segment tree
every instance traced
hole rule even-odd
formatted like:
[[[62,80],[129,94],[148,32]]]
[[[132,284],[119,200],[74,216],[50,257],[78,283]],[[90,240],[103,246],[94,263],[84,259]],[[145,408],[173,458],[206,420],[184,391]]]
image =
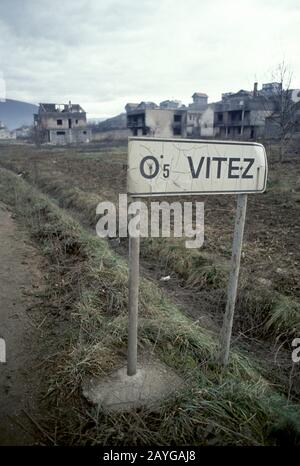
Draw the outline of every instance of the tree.
[[[273,73],[272,78],[274,82],[274,92],[269,96],[265,97],[267,105],[271,103],[273,108],[271,114],[267,119],[268,123],[273,129],[279,140],[279,161],[283,162],[288,148],[296,128],[296,112],[299,107],[299,103],[292,99],[292,94],[291,85],[292,73],[289,67],[284,60],[276,67]]]

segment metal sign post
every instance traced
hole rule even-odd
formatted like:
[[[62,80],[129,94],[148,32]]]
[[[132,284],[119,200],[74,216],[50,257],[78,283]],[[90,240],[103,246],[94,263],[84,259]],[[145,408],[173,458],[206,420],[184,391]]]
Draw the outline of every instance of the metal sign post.
[[[128,350],[127,373],[128,376],[136,375],[137,370],[137,349],[138,307],[139,285],[139,265],[140,243],[140,237],[132,237],[129,232],[129,293],[128,310],[129,314],[128,329]]]
[[[232,252],[230,274],[228,286],[227,304],[220,336],[220,346],[219,361],[221,365],[226,366],[228,363],[231,337],[237,289],[240,265],[240,261],[242,248],[243,236],[245,222],[247,202],[247,194],[239,194],[237,197],[237,206],[235,224]]]

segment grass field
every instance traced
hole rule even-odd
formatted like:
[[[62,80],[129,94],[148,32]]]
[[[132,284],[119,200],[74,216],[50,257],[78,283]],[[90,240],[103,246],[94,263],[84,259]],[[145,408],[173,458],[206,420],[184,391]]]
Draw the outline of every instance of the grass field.
[[[16,208],[21,221],[25,222],[49,260],[50,268],[47,311],[53,314],[53,326],[62,329],[58,334],[63,352],[43,368],[52,374],[46,398],[51,407],[48,423],[52,430],[50,435],[56,443],[103,443],[170,444],[276,444],[284,441],[292,443],[297,441],[300,387],[299,368],[291,362],[291,343],[293,338],[300,335],[299,236],[300,228],[300,160],[279,164],[269,159],[270,173],[267,193],[249,196],[240,282],[233,336],[233,353],[230,366],[226,373],[219,372],[214,363],[218,333],[224,311],[235,207],[234,196],[198,198],[205,201],[205,244],[200,250],[187,250],[179,239],[142,240],[141,251],[143,282],[141,292],[140,351],[150,350],[181,375],[191,380],[190,388],[162,405],[159,413],[140,410],[129,415],[105,416],[86,404],[80,393],[81,381],[89,374],[106,373],[124,361],[126,346],[127,265],[127,240],[118,244],[95,238],[96,206],[100,200],[116,200],[119,193],[126,193],[126,146],[102,146],[92,149],[36,148],[32,146],[2,146],[0,150],[1,182],[0,189],[2,199]],[[164,274],[172,277],[167,283],[159,281]]]

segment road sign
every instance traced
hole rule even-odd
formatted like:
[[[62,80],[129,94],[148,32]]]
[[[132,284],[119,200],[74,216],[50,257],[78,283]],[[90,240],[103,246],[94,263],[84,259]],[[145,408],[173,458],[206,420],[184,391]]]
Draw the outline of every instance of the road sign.
[[[128,194],[134,197],[165,196],[175,195],[259,193],[265,191],[267,176],[267,162],[265,150],[261,144],[249,142],[170,139],[161,139],[145,137],[131,137],[128,143]]]
[[[127,186],[128,194],[134,197],[139,197],[211,194],[237,194],[237,205],[226,307],[220,337],[220,345],[218,359],[221,366],[226,366],[228,362],[240,264],[243,236],[246,214],[247,194],[264,192],[267,180],[267,162],[265,150],[261,144],[248,142],[170,139],[131,137],[128,143],[128,169]],[[137,329],[139,278],[139,238],[129,237],[129,317],[128,346],[128,376],[136,374],[137,350]]]

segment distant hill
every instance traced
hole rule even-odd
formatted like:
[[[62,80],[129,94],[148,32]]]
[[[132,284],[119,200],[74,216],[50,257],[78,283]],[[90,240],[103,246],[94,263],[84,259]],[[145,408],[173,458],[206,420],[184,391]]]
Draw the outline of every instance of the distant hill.
[[[126,121],[126,113],[122,113],[114,117],[107,119],[104,121],[100,122],[97,126],[97,130],[100,131],[106,131],[113,130],[126,129],[127,126]]]
[[[38,111],[38,106],[24,102],[19,101],[15,100],[7,99],[5,102],[0,101],[0,119],[10,130],[15,129],[23,125],[33,125],[33,114]]]
[[[97,124],[101,122],[106,120],[106,118],[87,118],[88,125],[89,124]]]

